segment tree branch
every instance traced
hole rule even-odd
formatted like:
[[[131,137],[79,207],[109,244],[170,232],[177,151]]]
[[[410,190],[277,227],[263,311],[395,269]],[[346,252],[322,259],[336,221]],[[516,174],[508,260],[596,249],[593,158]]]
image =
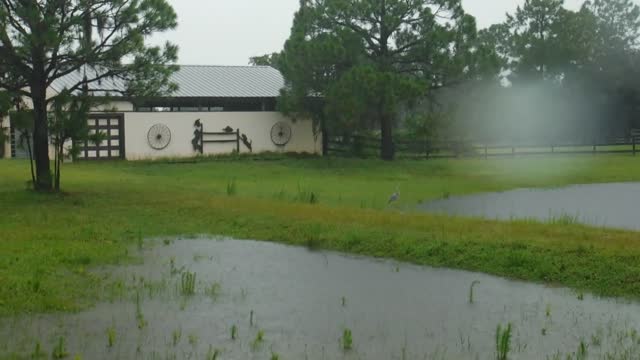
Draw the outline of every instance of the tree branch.
[[[31,93],[25,90],[24,89],[28,86],[25,84],[11,84],[6,82],[2,80],[0,80],[0,88],[28,97],[31,97]]]
[[[372,41],[375,40],[380,42],[380,39],[374,36],[369,34],[366,30],[354,24],[337,20],[334,20],[334,23],[340,26],[345,27],[353,31],[359,35],[369,46],[372,51],[378,53],[380,48]]]

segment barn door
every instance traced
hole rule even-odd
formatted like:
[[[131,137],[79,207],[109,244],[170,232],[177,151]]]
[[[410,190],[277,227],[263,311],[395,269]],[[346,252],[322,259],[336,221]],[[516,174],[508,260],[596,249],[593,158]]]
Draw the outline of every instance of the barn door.
[[[100,160],[121,159],[125,159],[124,136],[124,114],[89,114],[88,123],[89,135],[100,131],[105,135],[105,139],[101,144],[96,144],[90,141],[85,141],[79,144],[80,150],[79,159],[90,160]]]

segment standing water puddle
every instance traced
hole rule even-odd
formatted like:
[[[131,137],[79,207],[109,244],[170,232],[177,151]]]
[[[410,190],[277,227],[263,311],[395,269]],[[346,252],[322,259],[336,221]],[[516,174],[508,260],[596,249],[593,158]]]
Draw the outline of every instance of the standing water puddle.
[[[434,201],[424,204],[420,208],[426,211],[466,216],[505,220],[516,218],[523,219],[533,219],[545,221],[565,221],[578,222],[590,225],[611,227],[635,230],[640,230],[640,183],[611,183],[607,184],[579,185],[548,190],[524,189],[495,193],[456,197]]]
[[[462,271],[438,269],[324,252],[313,252],[306,249],[252,241],[196,239],[158,243],[143,252],[144,264],[105,270],[125,279],[132,286],[122,293],[116,285],[104,294],[114,300],[77,314],[32,316],[3,319],[0,325],[0,352],[32,353],[38,340],[48,357],[62,336],[70,359],[79,354],[84,359],[270,359],[275,354],[285,359],[495,359],[496,327],[512,324],[510,359],[542,359],[585,351],[589,358],[601,358],[608,354],[617,354],[616,358],[640,358],[640,337],[635,330],[640,324],[640,304],[577,295],[571,291]],[[183,286],[189,287],[189,273],[195,273],[195,295],[182,295]],[[345,350],[345,328],[352,333],[351,350]],[[473,300],[470,304],[470,287],[475,282]]]

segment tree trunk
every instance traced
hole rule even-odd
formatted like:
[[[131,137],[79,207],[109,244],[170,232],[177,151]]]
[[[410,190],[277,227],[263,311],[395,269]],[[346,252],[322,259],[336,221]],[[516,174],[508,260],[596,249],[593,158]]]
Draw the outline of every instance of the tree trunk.
[[[29,158],[31,178],[31,185],[35,190],[35,185],[36,181],[34,167],[33,146],[32,148],[30,137],[32,138],[32,135],[28,131],[27,127],[25,127],[24,132],[21,136],[25,136],[24,137],[27,143],[27,150]],[[16,101],[16,112],[22,111],[19,101]]]
[[[33,79],[32,77],[31,88],[34,112],[34,129],[33,134],[34,156],[36,168],[36,182],[34,186],[37,191],[47,192],[52,190],[52,177],[50,167],[48,126],[46,96],[46,85],[44,71],[44,64],[41,68],[34,63]]]
[[[64,151],[64,143],[63,141],[59,141],[59,146],[56,147],[56,155],[55,176],[55,191],[58,192],[60,191],[60,187],[61,169],[62,159]]]
[[[322,141],[322,153],[323,157],[328,155],[329,145],[329,135],[327,127],[326,120],[323,115],[321,119],[321,123]]]
[[[35,190],[36,177],[35,179],[34,164],[33,152],[32,150],[33,148],[31,144],[31,140],[29,139],[31,135],[27,133],[26,135],[25,133],[25,139],[26,139],[29,158],[31,175],[32,182],[32,186]]]
[[[394,159],[394,151],[392,121],[391,117],[382,113],[380,118],[381,128],[381,158],[384,160],[390,161]]]
[[[54,184],[53,186],[56,191],[57,191],[57,183],[56,183],[58,168],[58,150],[57,144],[55,144],[54,159],[54,171],[53,180]]]

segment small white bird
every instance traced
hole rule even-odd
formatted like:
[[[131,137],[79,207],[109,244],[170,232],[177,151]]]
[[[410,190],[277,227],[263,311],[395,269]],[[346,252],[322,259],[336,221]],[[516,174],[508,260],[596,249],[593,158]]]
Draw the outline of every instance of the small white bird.
[[[398,187],[396,187],[396,191],[391,195],[389,199],[388,204],[390,204],[394,202],[397,202],[400,198],[400,193]]]

